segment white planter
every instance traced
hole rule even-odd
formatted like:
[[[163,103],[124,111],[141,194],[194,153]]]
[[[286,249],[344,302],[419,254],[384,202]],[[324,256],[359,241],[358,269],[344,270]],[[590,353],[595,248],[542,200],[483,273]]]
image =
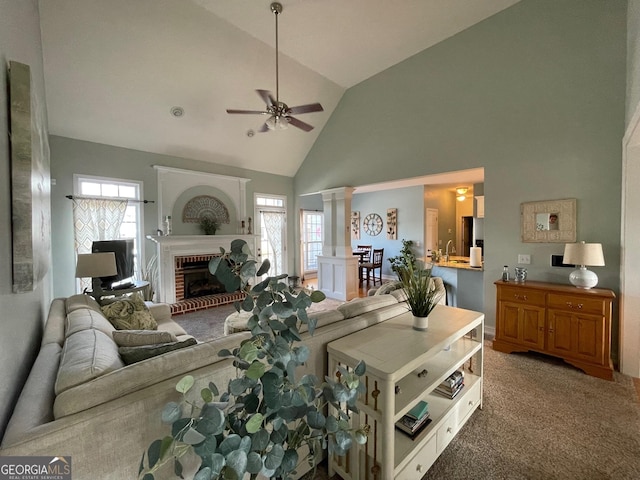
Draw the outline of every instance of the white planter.
[[[428,326],[428,317],[419,317],[414,315],[413,318],[413,329],[420,331],[424,331],[427,330]]]

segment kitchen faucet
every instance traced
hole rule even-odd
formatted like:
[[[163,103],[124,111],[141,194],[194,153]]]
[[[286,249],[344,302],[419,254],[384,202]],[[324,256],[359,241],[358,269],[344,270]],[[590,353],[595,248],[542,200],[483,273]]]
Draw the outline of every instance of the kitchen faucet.
[[[446,245],[445,258],[445,262],[448,262],[449,260],[449,248],[452,243],[452,240],[449,240]]]

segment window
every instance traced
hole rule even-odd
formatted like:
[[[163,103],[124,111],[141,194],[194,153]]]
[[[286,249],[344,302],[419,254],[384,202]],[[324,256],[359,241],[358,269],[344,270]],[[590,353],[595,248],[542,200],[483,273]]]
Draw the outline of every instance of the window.
[[[286,197],[274,195],[255,194],[255,206],[257,223],[256,227],[261,239],[260,243],[261,255],[262,260],[269,259],[271,266],[269,271],[269,275],[274,276],[287,273],[286,256]]]
[[[140,261],[142,250],[142,215],[141,204],[139,201],[142,197],[142,182],[101,177],[86,176],[74,175],[75,185],[75,195],[87,197],[91,197],[124,200],[137,200],[128,203],[125,212],[124,218],[121,224],[118,239],[134,239],[134,246],[135,266],[136,272],[140,273]]]
[[[305,278],[311,273],[316,273],[318,269],[317,256],[322,254],[323,228],[323,212],[303,210],[302,212],[301,231],[303,267],[303,274]]]

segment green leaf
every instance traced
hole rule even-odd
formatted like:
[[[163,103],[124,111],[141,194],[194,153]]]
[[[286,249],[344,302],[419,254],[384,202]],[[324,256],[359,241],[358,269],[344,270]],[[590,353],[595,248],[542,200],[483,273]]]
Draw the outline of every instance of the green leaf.
[[[340,430],[335,434],[336,443],[341,450],[345,451],[351,448],[352,443],[352,439],[351,435],[348,431]]]
[[[230,434],[221,442],[219,448],[219,452],[226,457],[233,451],[238,450],[242,439],[239,435],[235,434]]]
[[[174,474],[178,477],[182,479],[183,478],[182,473],[183,469],[182,465],[177,458],[176,460],[175,458],[174,465]]]
[[[298,462],[298,455],[295,449],[287,449],[284,454],[284,456],[282,460],[281,465],[282,470],[286,473],[293,471],[296,467]]]
[[[180,418],[181,418],[182,413],[181,405],[175,402],[170,402],[166,404],[161,413],[161,418],[163,423],[167,424],[171,424]]]
[[[284,457],[284,449],[279,443],[275,443],[270,451],[266,455],[264,465],[267,469],[277,469],[281,464]]]
[[[207,421],[205,433],[216,435],[220,434],[223,432],[226,422],[226,418],[224,413],[221,409],[214,405],[210,404],[205,404],[203,408],[202,413],[203,418]]]
[[[194,377],[190,375],[188,375],[184,377],[177,383],[176,388],[176,390],[180,393],[185,394],[192,388],[195,382]]]
[[[300,364],[302,364],[307,361],[310,355],[310,349],[305,345],[301,345],[301,346],[294,348],[295,358],[296,356],[296,361]]]
[[[245,378],[238,378],[231,380],[229,386],[229,390],[232,395],[238,396],[244,393],[248,387],[247,382]]]
[[[355,375],[360,376],[364,375],[366,371],[366,366],[365,362],[361,360],[356,366],[354,370]]]
[[[217,478],[220,474],[226,463],[224,456],[218,453],[214,453],[210,458],[211,469],[213,478]]]
[[[222,349],[218,352],[218,356],[221,357],[226,357],[233,356],[232,352],[230,350],[226,349]]]
[[[339,428],[338,421],[335,417],[331,416],[330,416],[326,418],[325,427],[328,433],[333,433],[337,432]]]
[[[255,474],[253,475],[259,474],[263,467],[262,459],[259,453],[255,452],[250,452],[247,456],[247,467],[246,469],[249,474]]]
[[[264,429],[260,429],[253,435],[252,440],[252,450],[257,451],[262,451],[266,449],[269,444],[270,439],[270,435],[268,431]]]
[[[211,402],[213,399],[213,394],[210,389],[204,387],[201,391],[201,396],[202,400],[206,403]]]
[[[256,276],[260,277],[265,274],[267,273],[270,268],[270,263],[269,259],[264,259],[256,274]]]
[[[249,378],[256,380],[262,377],[265,371],[266,367],[262,362],[255,360],[246,372],[245,375]]]
[[[250,363],[257,359],[258,349],[252,341],[248,341],[242,345],[239,353],[239,357],[249,363]]]
[[[150,467],[154,466],[158,462],[161,457],[160,452],[161,452],[162,440],[156,440],[152,442],[147,451],[148,462]]]
[[[218,443],[215,435],[209,435],[204,442],[194,447],[194,452],[202,458],[206,456],[212,455],[216,452]]]
[[[307,422],[310,427],[314,429],[320,429],[324,427],[326,423],[326,418],[321,412],[313,410],[307,413]]]
[[[199,432],[193,428],[189,428],[185,434],[182,440],[185,443],[189,445],[195,445],[199,444],[204,441],[206,437]]]
[[[260,398],[255,393],[250,393],[244,397],[243,401],[245,410],[249,413],[253,413],[257,412],[260,402]]]
[[[210,467],[202,467],[196,474],[193,478],[193,480],[211,480],[212,478],[212,471]]]
[[[238,478],[242,478],[246,472],[248,460],[246,452],[242,450],[236,450],[229,453],[226,457],[226,464],[227,468],[231,468],[236,474]]]
[[[313,336],[317,324],[317,320],[318,319],[309,317],[307,325],[308,329],[310,335]]]
[[[315,290],[311,293],[310,298],[313,303],[318,303],[322,301],[326,298],[326,296],[322,291],[318,290]]]
[[[241,308],[246,312],[249,312],[253,310],[254,305],[254,301],[252,296],[251,295],[247,295],[244,299],[241,304]]]
[[[247,432],[251,434],[255,433],[259,431],[262,425],[263,419],[263,414],[257,413],[250,417],[248,421],[245,426]]]

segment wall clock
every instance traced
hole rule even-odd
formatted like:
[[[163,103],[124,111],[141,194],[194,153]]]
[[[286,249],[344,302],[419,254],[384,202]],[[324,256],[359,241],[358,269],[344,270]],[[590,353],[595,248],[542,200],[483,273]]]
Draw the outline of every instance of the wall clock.
[[[383,223],[382,219],[379,215],[375,213],[371,213],[366,216],[363,223],[363,226],[366,233],[371,236],[375,236],[381,233],[383,227]]]

